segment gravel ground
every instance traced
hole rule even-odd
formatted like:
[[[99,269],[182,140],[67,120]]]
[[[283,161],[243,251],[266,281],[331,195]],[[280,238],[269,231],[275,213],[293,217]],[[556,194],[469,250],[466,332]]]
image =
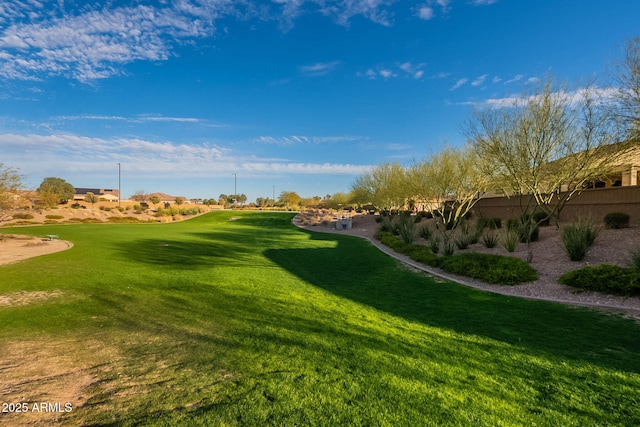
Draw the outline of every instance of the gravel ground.
[[[593,307],[622,314],[640,320],[640,298],[615,296],[592,292],[580,291],[564,285],[558,284],[557,280],[565,272],[589,265],[610,264],[625,266],[629,263],[631,249],[640,248],[640,228],[636,226],[619,230],[603,229],[595,243],[583,261],[571,262],[562,247],[560,231],[555,226],[541,227],[539,241],[532,243],[533,257],[531,264],[539,273],[539,279],[534,282],[513,286],[492,285],[465,277],[452,275],[439,270],[416,263],[404,255],[396,253],[372,238],[379,227],[373,215],[360,215],[353,218],[352,230],[337,230],[329,225],[303,226],[310,231],[353,235],[367,239],[378,248],[411,267],[476,288],[507,295],[552,301],[575,305]],[[526,244],[520,244],[514,253],[509,253],[502,247],[489,249],[479,243],[470,246],[469,250],[478,252],[512,256],[526,260]],[[417,239],[416,243],[427,243],[421,239]],[[294,223],[299,226],[298,221],[294,218]]]

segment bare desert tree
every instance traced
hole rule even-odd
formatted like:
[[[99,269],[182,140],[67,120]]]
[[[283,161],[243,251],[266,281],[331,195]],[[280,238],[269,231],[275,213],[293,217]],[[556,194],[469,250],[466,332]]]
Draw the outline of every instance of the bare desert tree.
[[[603,179],[613,171],[618,156],[630,148],[628,143],[619,141],[617,129],[606,113],[596,91],[586,88],[571,92],[554,87],[550,80],[532,93],[526,93],[504,106],[475,111],[464,130],[482,162],[483,171],[492,181],[494,188],[508,196],[517,196],[521,202],[524,235],[528,243],[535,228],[543,221],[553,216],[557,219],[567,202],[578,195],[589,183]],[[537,222],[532,220],[535,212],[545,212]],[[529,243],[529,261],[532,256]]]
[[[22,187],[22,182],[23,178],[16,169],[3,165],[5,164],[0,163],[0,211],[11,208],[15,196]]]
[[[623,57],[617,62],[614,79],[616,87],[614,110],[615,117],[625,128],[630,139],[640,140],[640,37],[636,37],[625,42]]]
[[[410,167],[408,171],[408,180],[413,196],[430,207],[437,212],[436,219],[439,230],[446,234],[447,229],[453,230],[470,211],[483,194],[488,190],[488,179],[480,167],[480,161],[476,153],[470,145],[459,149],[447,148]]]

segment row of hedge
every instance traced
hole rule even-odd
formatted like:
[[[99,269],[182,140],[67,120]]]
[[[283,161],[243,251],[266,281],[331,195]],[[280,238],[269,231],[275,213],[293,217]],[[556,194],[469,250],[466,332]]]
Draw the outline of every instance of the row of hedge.
[[[439,268],[449,273],[461,275],[481,280],[488,283],[507,285],[515,285],[537,280],[538,274],[530,265],[517,258],[489,254],[465,253],[442,257],[435,254],[427,246],[405,243],[388,232],[378,231],[374,237],[382,243],[397,252],[408,256],[413,260],[435,268]]]

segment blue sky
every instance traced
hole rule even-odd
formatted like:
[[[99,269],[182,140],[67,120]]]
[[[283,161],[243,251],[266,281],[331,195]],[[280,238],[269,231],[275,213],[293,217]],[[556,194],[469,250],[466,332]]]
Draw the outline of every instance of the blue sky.
[[[348,191],[354,179],[372,166],[391,159],[407,164],[445,146],[465,143],[461,128],[473,109],[518,94],[547,74],[577,84],[592,77],[603,91],[609,86],[612,64],[622,56],[623,39],[640,36],[640,2],[636,0],[533,0],[428,0],[417,2],[385,0],[284,0],[253,2],[214,0],[109,1],[95,2],[60,0],[3,0],[0,4],[0,162],[19,169],[26,177],[27,187],[36,188],[45,176],[61,177],[78,187],[118,188],[118,163],[121,164],[123,197],[140,190],[206,198],[239,191],[251,200],[293,190],[305,197]]]

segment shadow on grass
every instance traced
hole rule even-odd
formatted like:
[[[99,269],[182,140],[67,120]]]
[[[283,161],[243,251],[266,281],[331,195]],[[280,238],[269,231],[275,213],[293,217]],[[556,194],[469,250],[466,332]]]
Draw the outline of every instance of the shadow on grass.
[[[340,296],[410,320],[463,333],[487,337],[517,346],[633,372],[640,373],[640,325],[633,321],[583,308],[575,308],[549,302],[528,300],[485,292],[411,272],[407,269],[397,267],[397,262],[361,240],[344,236],[312,234],[312,239],[337,241],[338,247],[334,249],[275,249],[264,252],[266,257],[308,283]]]
[[[199,230],[211,227],[208,231],[186,231],[181,234],[185,238],[177,239],[175,233],[168,238],[156,237],[119,242],[115,247],[125,260],[180,269],[206,268],[223,265],[241,265],[253,256],[260,256],[264,248],[280,246],[288,240],[282,238],[297,232],[290,224],[291,215],[252,213],[238,213],[237,220],[229,221],[230,212],[224,212],[224,216],[220,215],[210,217],[216,222],[201,225]],[[195,219],[201,223],[206,221],[207,216]],[[162,235],[161,229],[158,234]]]

